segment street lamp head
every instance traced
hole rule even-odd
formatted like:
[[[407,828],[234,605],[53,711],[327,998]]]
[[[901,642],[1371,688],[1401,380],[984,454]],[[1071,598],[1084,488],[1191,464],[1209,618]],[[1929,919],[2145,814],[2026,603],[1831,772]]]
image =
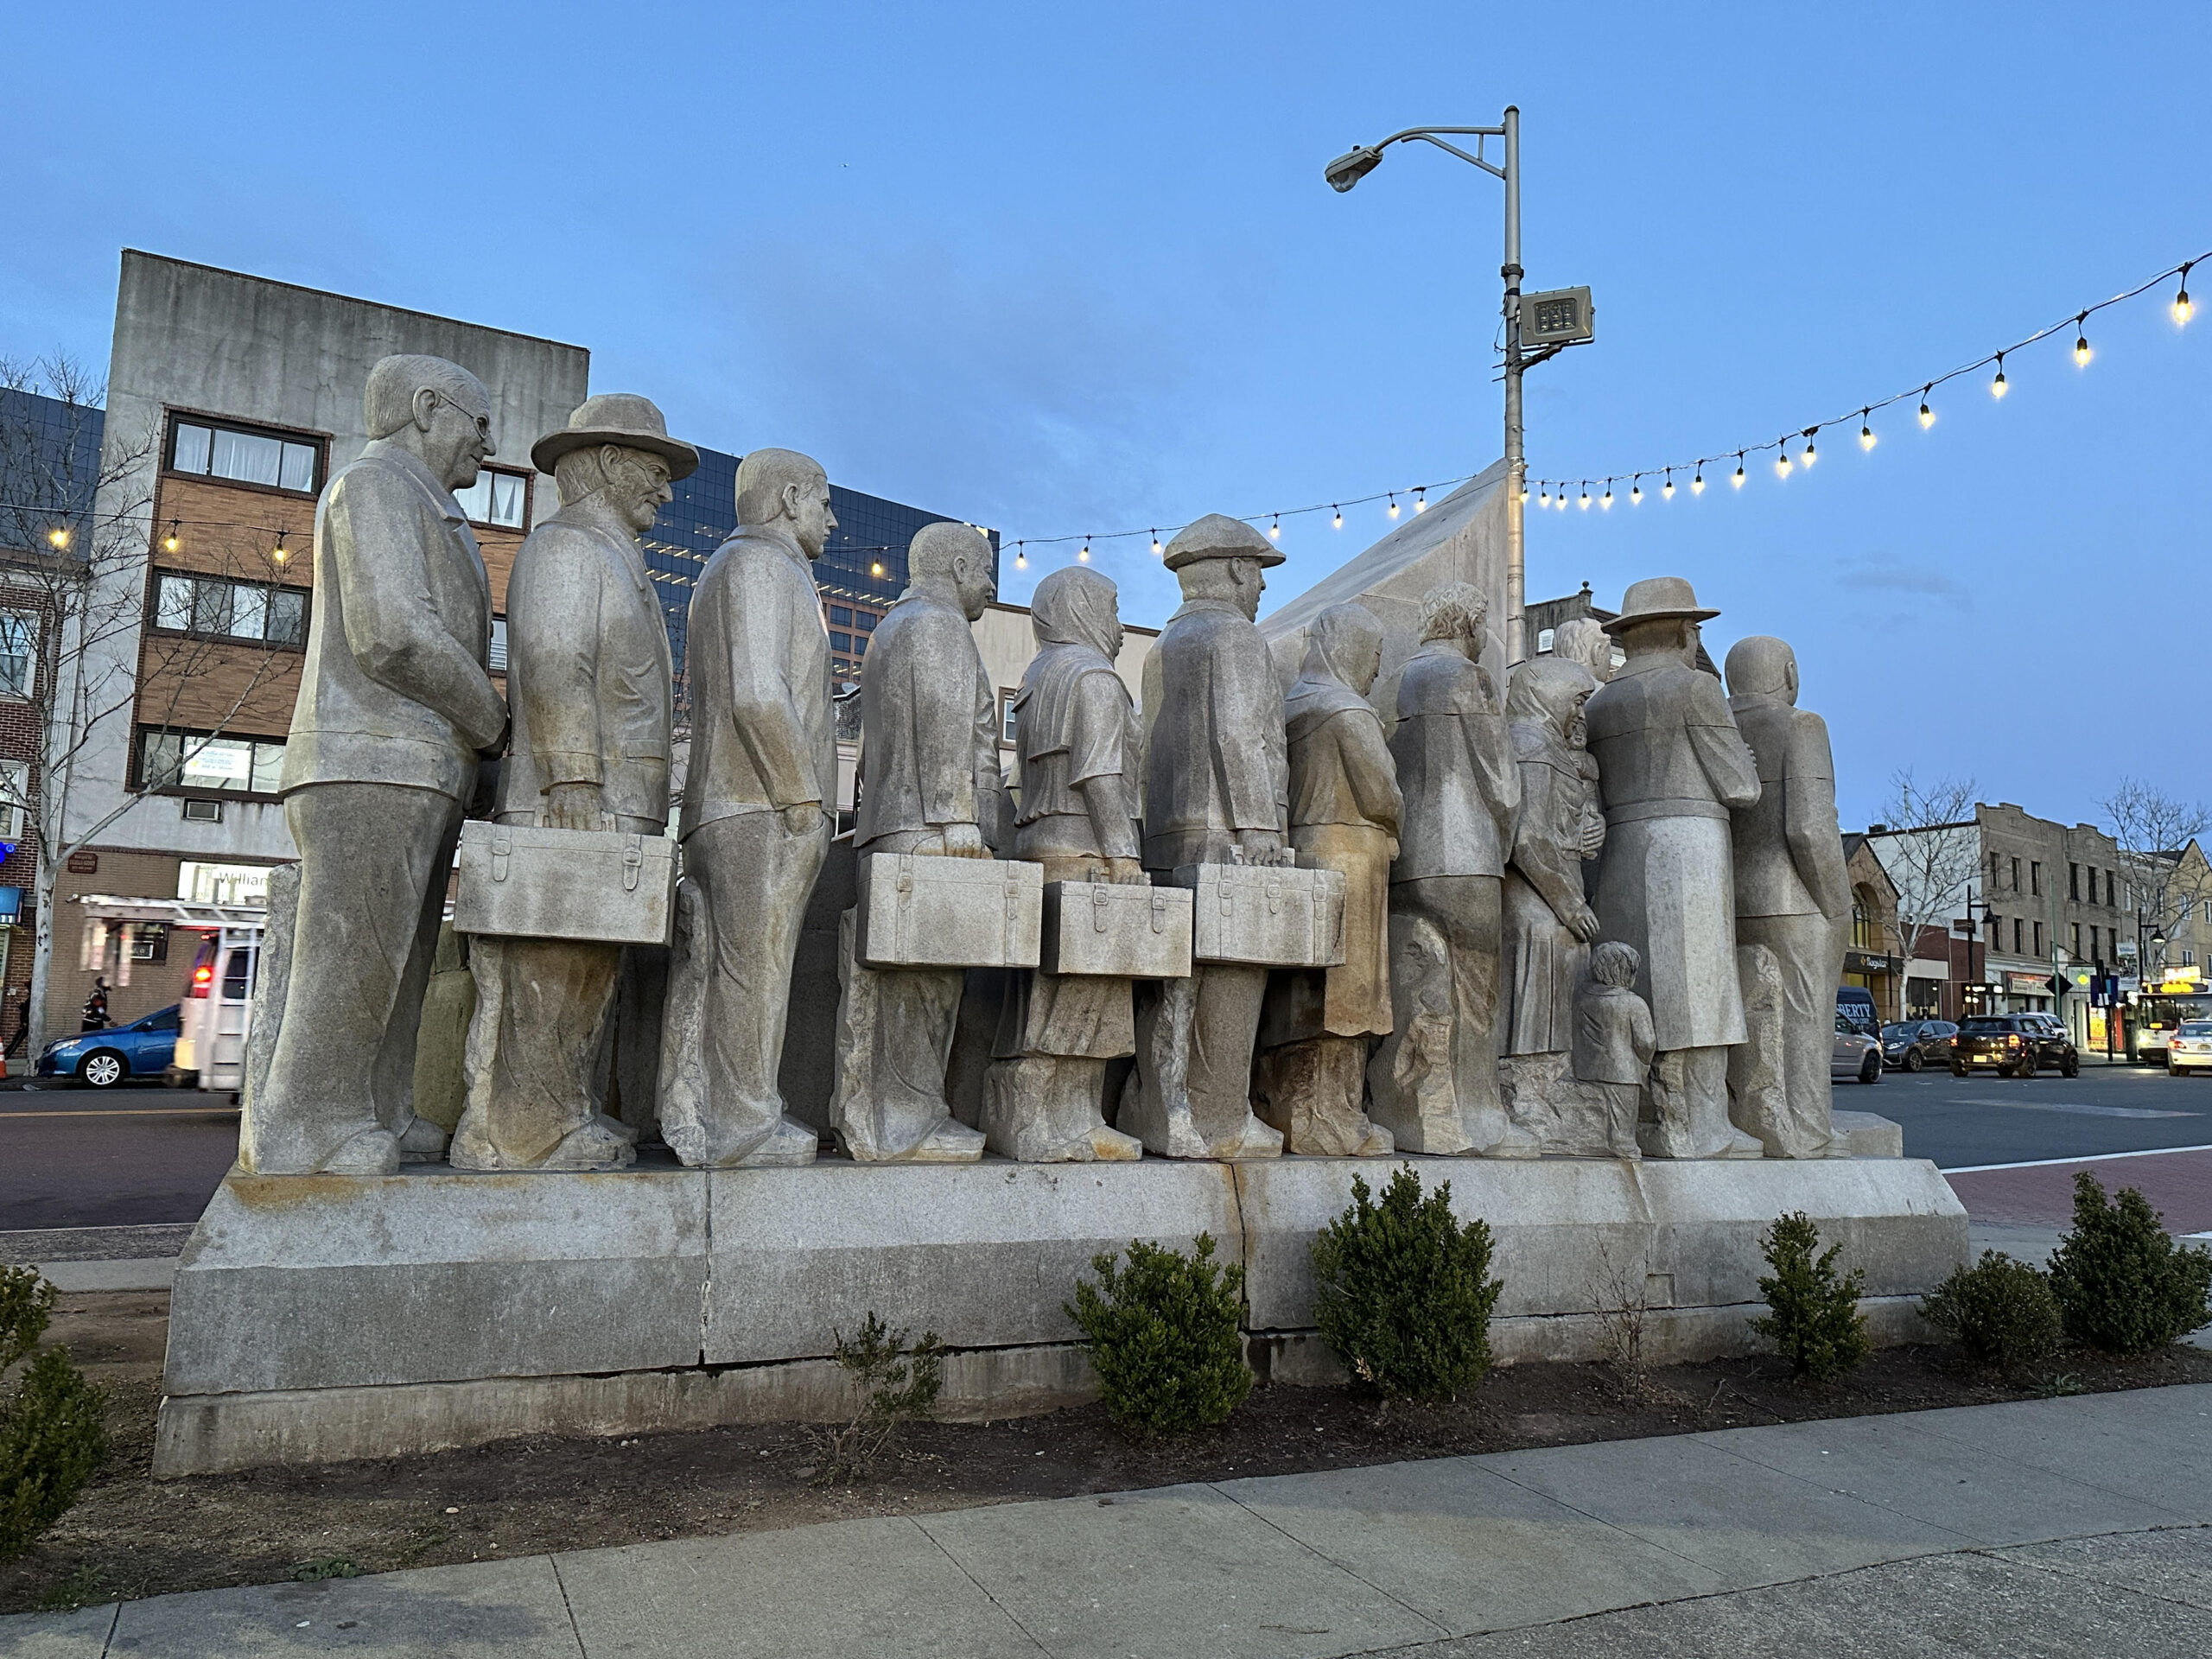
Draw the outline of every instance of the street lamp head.
[[[1339,193],[1347,192],[1379,164],[1382,156],[1379,149],[1363,146],[1356,148],[1330,162],[1325,169],[1325,179],[1332,188]]]

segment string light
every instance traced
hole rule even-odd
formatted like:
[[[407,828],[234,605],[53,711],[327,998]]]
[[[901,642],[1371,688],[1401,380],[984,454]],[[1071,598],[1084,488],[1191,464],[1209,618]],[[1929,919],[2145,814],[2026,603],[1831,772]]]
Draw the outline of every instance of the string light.
[[[1587,480],[1582,481],[1579,504],[1580,509],[1586,512],[1591,505],[1591,499],[1587,492]]]
[[[1540,488],[1538,499],[1538,504],[1541,508],[1549,509],[1550,499],[1548,486]]]
[[[1417,514],[1426,512],[1425,486],[1415,489],[1414,497],[1414,510]]]
[[[1636,480],[1632,480],[1632,486],[1630,499],[1632,506],[1641,505],[1640,474]]]
[[[2192,306],[2186,287],[2188,274],[2192,263],[2182,265],[2180,275],[2180,287],[2171,308],[2177,326],[2184,325],[2190,321],[2192,312]]]
[[[1600,505],[1602,509],[1609,511],[1613,502],[1613,493],[1611,487],[1612,481],[1610,478],[1605,480],[1606,486]]]
[[[1394,520],[1398,518],[1400,511],[1399,506],[1395,500],[1394,493],[1389,497],[1388,510],[1388,516]]]
[[[2074,360],[2077,367],[2086,367],[2091,360],[2094,353],[2086,338],[2085,327],[2087,312],[2082,312],[2077,319],[2077,338],[2073,349]]]
[[[1774,468],[1778,478],[1786,478],[1791,470],[1791,462],[1787,450],[1785,439],[1777,442]]]
[[[1927,400],[1932,388],[1932,384],[1923,387],[1923,398],[1918,409],[1918,418],[1923,429],[1932,426],[1936,418]]]
[[[1862,425],[1859,439],[1862,450],[1871,450],[1878,441],[1868,423],[1872,410],[1862,410]]]
[[[1675,489],[1671,479],[1671,468],[1669,468],[1662,490],[1662,499],[1671,501]]]
[[[1341,508],[1332,503],[1332,509],[1333,516],[1332,527],[1338,530],[1342,530],[1344,522]],[[1525,499],[1526,492],[1524,487],[1523,495]]]
[[[164,550],[171,554],[177,552],[181,544],[179,534],[181,521],[172,518],[168,532],[163,542]]]
[[[1524,503],[1529,499],[1529,492],[1524,478],[1519,492],[1519,499]]]
[[[1087,537],[1084,544],[1077,555],[1078,561],[1082,563],[1089,563],[1090,556],[1090,541]]]
[[[1155,527],[1151,531],[1151,550],[1154,556],[1161,556],[1163,553],[1163,547],[1158,531]],[[1339,524],[1341,519],[1339,515]]]
[[[880,561],[872,561],[870,567],[870,575],[880,578],[885,573],[885,568]]]
[[[67,550],[70,541],[70,533],[66,527],[56,526],[49,531],[48,537],[50,545],[57,550]]]
[[[287,562],[289,556],[286,543],[286,532],[280,531],[275,546],[270,555],[273,563],[281,565]]]
[[[1691,488],[1694,495],[1701,494],[1706,486],[1703,479],[1700,462],[1696,467]]]
[[[1279,515],[1275,515],[1267,532],[1271,540],[1280,540],[1280,528]]]
[[[1018,569],[1026,569],[1027,566],[1024,542],[1017,541],[1015,565]]]
[[[1808,428],[1802,433],[1807,442],[1800,459],[1802,466],[1808,468],[1814,465],[1816,459],[1816,450],[1814,442],[1818,428]]]
[[[1740,489],[1745,481],[1745,474],[1744,465],[1744,452],[1738,451],[1738,466],[1734,473],[1732,481],[1733,487]]]
[[[2001,352],[1995,354],[1996,373],[1990,387],[1992,397],[2000,399],[2005,396],[2009,388],[2003,365],[2005,353]]]

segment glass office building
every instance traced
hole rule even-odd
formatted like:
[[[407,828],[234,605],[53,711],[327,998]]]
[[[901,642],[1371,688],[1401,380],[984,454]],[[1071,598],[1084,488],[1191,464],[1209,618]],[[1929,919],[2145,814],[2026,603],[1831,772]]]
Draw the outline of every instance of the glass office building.
[[[913,534],[925,524],[950,518],[842,487],[831,483],[831,508],[839,523],[814,569],[831,633],[832,674],[847,681],[856,677],[865,656],[868,634],[907,584],[906,550]],[[646,563],[660,588],[680,677],[683,665],[686,618],[694,582],[707,559],[735,529],[734,488],[739,456],[702,448],[698,469],[672,486],[674,495],[643,539]],[[998,532],[989,531],[995,574],[999,544]]]

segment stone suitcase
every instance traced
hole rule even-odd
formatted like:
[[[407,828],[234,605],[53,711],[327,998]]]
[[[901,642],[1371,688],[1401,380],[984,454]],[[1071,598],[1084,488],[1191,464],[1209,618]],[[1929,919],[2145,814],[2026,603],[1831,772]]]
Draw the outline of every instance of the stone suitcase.
[[[1192,932],[1192,894],[1186,888],[1065,880],[1044,886],[1041,968],[1062,975],[1179,979],[1191,974]]]
[[[1344,961],[1342,936],[1346,878],[1340,872],[1318,868],[1210,863],[1178,868],[1174,883],[1194,890],[1193,953],[1194,960],[1284,967],[1329,967]]]
[[[1042,866],[1033,862],[907,854],[880,854],[863,856],[855,950],[862,963],[876,968],[1036,967],[1039,961],[1042,903]]]
[[[658,945],[671,943],[677,874],[673,839],[603,830],[569,830],[471,820],[462,824],[454,926],[462,933]]]

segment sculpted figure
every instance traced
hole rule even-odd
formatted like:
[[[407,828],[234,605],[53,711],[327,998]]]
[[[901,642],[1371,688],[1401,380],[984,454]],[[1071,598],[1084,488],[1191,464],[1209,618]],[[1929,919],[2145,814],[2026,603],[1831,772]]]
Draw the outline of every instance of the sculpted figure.
[[[317,510],[315,559],[316,601],[281,779],[287,825],[300,852],[301,875],[283,1015],[264,1085],[246,1106],[239,1161],[259,1173],[391,1173],[406,1157],[435,1157],[446,1136],[411,1109],[416,1038],[461,821],[482,756],[497,756],[505,740],[507,709],[486,673],[491,605],[485,564],[452,490],[471,485],[492,448],[489,397],[472,373],[442,359],[400,355],[378,360],[366,378],[365,452],[329,482]]]
[[[969,525],[940,522],[918,531],[909,550],[910,586],[874,633],[861,686],[861,795],[854,832],[856,853],[992,857],[982,825],[997,825],[1001,809],[995,693],[983,669],[969,626],[995,594],[989,541]],[[982,1154],[983,1134],[952,1118],[946,1098],[946,1076],[965,977],[963,969],[877,969],[858,961],[848,912],[831,1117],[842,1145],[859,1161],[974,1161]]]
[[[1344,963],[1324,969],[1278,971],[1268,989],[1255,1088],[1262,1116],[1283,1135],[1287,1153],[1377,1156],[1394,1149],[1390,1133],[1375,1125],[1363,1109],[1370,1039],[1389,1033],[1393,1023],[1388,931],[1389,870],[1398,846],[1402,798],[1380,717],[1366,697],[1380,669],[1384,629],[1367,608],[1349,603],[1331,607],[1316,619],[1302,669],[1285,702],[1291,845],[1305,864],[1344,874]]]
[[[1115,584],[1100,572],[1080,565],[1058,569],[1039,582],[1032,601],[1032,626],[1039,646],[1015,697],[1020,794],[1014,841],[1014,856],[1042,864],[1045,880],[1149,885],[1141,865],[1135,783],[1142,739],[1129,693],[1114,665],[1123,639]],[[1135,1052],[1132,982],[1126,978],[1012,969],[985,1084],[982,1126],[990,1149],[1025,1161],[1128,1160],[1141,1156],[1141,1142],[1107,1126],[1103,1117],[1106,1062]]]
[[[1263,534],[1240,521],[1211,513],[1179,532],[1164,553],[1164,564],[1177,574],[1185,600],[1154,646],[1162,690],[1147,760],[1143,861],[1147,869],[1171,879],[1177,868],[1206,863],[1283,864],[1293,857],[1283,843],[1287,784],[1282,697],[1265,642],[1253,622],[1264,584],[1263,569],[1284,556]],[[1243,1159],[1280,1155],[1282,1136],[1250,1110],[1249,1079],[1268,970],[1238,963],[1204,963],[1188,977],[1147,988],[1138,1004],[1136,1064],[1116,1122],[1155,1154],[1177,1157]]]
[[[1521,782],[1522,806],[1503,891],[1505,984],[1504,1053],[1514,1057],[1569,1052],[1574,1001],[1599,923],[1583,895],[1580,864],[1595,790],[1585,743],[1584,709],[1598,686],[1580,663],[1555,655],[1529,659],[1516,667],[1508,694],[1507,717]]]
[[[1599,1096],[1605,1133],[1605,1149],[1619,1158],[1636,1159],[1639,1154],[1636,1132],[1642,1090],[1656,1052],[1654,1028],[1649,1007],[1632,988],[1641,963],[1633,948],[1608,941],[1590,952],[1587,976],[1578,988],[1573,1009],[1573,1073],[1584,1090]]]
[[[562,506],[526,537],[510,575],[508,677],[514,727],[496,816],[501,823],[569,830],[664,836],[667,826],[672,719],[672,664],[664,619],[638,540],[671,496],[670,481],[696,470],[696,450],[667,437],[661,411],[641,396],[606,394],[590,398],[532,448],[533,465],[557,479]],[[479,995],[468,1039],[469,1097],[449,1155],[455,1166],[479,1169],[588,1169],[632,1163],[636,1131],[598,1110],[596,1063],[625,955],[621,944],[478,935],[469,954]]]
[[[1597,684],[1607,683],[1613,677],[1613,643],[1602,624],[1591,616],[1569,617],[1554,631],[1553,655],[1579,664],[1589,671]]]
[[[1741,944],[1770,948],[1780,971],[1785,1110],[1778,1119],[1768,1112],[1738,1125],[1758,1137],[1770,1156],[1811,1157],[1827,1152],[1832,1136],[1829,1065],[1833,1038],[1834,987],[1839,983],[1851,913],[1851,893],[1840,838],[1832,752],[1825,722],[1818,715],[1796,709],[1798,671],[1793,650],[1780,639],[1756,635],[1736,642],[1726,659],[1731,709],[1756,760],[1760,788],[1757,800],[1736,809],[1732,822],[1737,937]]]
[[[793,963],[805,907],[829,848],[837,766],[830,697],[828,638],[811,567],[836,524],[823,467],[791,450],[759,448],[740,462],[734,493],[739,527],[708,562],[693,594],[687,638],[694,733],[680,826],[685,860],[659,1065],[658,1109],[664,1138],[683,1162],[696,1166],[784,1166],[813,1161],[817,1132],[787,1116],[779,1084]]]
[[[1731,1125],[1726,1103],[1727,1049],[1746,1037],[1735,957],[1730,811],[1758,800],[1758,774],[1716,681],[1696,668],[1696,624],[1719,613],[1699,607],[1688,581],[1662,576],[1630,584],[1619,617],[1605,626],[1624,645],[1628,658],[1616,678],[1591,697],[1586,715],[1609,829],[1596,906],[1601,939],[1631,944],[1642,961],[1637,986],[1650,1007],[1658,1048],[1654,1094],[1660,1113],[1643,1145],[1647,1155],[1669,1157],[1761,1156],[1761,1145]]]
[[[1471,584],[1451,583],[1433,591],[1422,604],[1421,645],[1402,671],[1390,748],[1404,802],[1401,844],[1390,874],[1389,930],[1395,1029],[1370,1065],[1372,1114],[1402,1152],[1534,1156],[1536,1142],[1507,1119],[1498,1084],[1497,1021],[1501,937],[1501,887],[1522,792],[1494,690],[1478,662],[1486,632],[1487,601]],[[1418,1017],[1440,1001],[1452,1013],[1448,1022]],[[1430,1052],[1440,1036],[1448,1039],[1448,1053]]]

